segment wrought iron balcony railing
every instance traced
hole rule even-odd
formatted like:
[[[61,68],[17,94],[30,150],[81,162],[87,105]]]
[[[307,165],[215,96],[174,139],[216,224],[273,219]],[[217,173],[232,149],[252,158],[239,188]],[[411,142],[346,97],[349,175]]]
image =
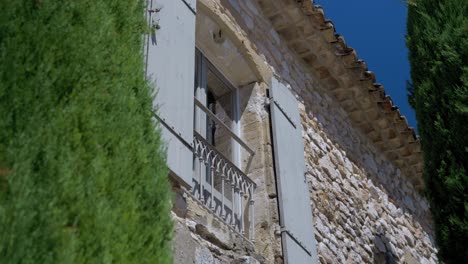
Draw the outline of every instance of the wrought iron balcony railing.
[[[254,201],[253,196],[257,185],[236,166],[219,152],[215,147],[210,144],[198,133],[194,131],[194,153],[198,162],[198,179],[195,179],[197,183],[192,192],[196,197],[216,215],[223,219],[224,222],[230,225],[237,231],[254,242]],[[248,231],[244,230],[246,225],[248,226]]]
[[[194,174],[193,183],[191,194],[196,198],[215,215],[220,218],[227,224],[246,238],[254,243],[254,193],[257,185],[246,174],[255,152],[233,132],[212,112],[195,98],[195,105],[211,119],[221,127],[225,129],[227,135],[245,149],[250,155],[244,172],[218,149],[207,141],[200,133],[194,130],[194,140],[193,144],[194,160]]]

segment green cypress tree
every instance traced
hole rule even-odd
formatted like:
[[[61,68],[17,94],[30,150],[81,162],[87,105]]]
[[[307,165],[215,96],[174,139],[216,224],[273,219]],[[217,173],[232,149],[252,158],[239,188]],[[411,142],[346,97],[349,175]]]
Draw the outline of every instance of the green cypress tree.
[[[79,0],[69,1],[47,0],[16,0],[12,1],[0,1],[0,263],[172,263],[170,241],[172,231],[172,223],[170,217],[170,190],[161,138],[152,120],[152,91],[144,76],[142,33],[146,30],[142,0]]]
[[[407,43],[411,68],[412,84],[410,88],[410,102],[415,110],[424,154],[425,170],[424,172],[428,195],[435,224],[436,236],[439,248],[439,256],[447,263],[465,263],[468,259],[468,178],[467,174],[468,130],[468,60],[468,0],[413,0],[408,9],[407,34]]]

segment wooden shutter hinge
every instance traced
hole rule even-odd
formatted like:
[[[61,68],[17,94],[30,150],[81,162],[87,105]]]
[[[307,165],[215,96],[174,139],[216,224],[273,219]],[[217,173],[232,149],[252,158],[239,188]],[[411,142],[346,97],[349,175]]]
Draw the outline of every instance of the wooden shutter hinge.
[[[292,125],[296,130],[297,126],[293,119],[288,114],[275,99],[274,101],[274,98],[270,98],[270,102],[271,100],[278,108],[283,114],[286,118]]]
[[[193,141],[187,141],[183,136],[181,132],[177,131],[177,129],[166,120],[166,118],[160,116],[154,112],[153,113],[154,117],[168,130],[182,143],[191,150],[193,150],[193,145],[194,147]]]
[[[312,256],[312,252],[307,249],[305,244],[297,237],[288,229],[286,227],[282,226],[280,230],[282,232],[280,233],[285,233],[295,241],[309,256]]]
[[[189,9],[195,16],[196,14],[196,8],[195,6],[191,6],[193,5],[185,0],[182,0],[182,1]]]

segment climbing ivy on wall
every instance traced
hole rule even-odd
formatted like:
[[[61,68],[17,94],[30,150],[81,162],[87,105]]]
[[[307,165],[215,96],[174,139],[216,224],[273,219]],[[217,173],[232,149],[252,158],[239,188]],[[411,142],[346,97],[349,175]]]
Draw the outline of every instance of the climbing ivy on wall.
[[[145,80],[142,50],[142,35],[145,29],[143,1],[87,0],[62,1],[54,0],[16,0],[12,1],[0,1],[0,263],[172,263],[170,244],[172,225],[170,217],[170,190],[161,138],[152,120],[152,90]]]
[[[411,69],[412,84],[410,88],[410,102],[415,110],[424,154],[425,170],[424,172],[428,195],[435,224],[437,241],[440,249],[439,256],[447,263],[465,263],[468,258],[468,190],[467,161],[468,143],[468,72],[468,0],[415,0],[409,5],[407,27],[408,32],[407,39]]]

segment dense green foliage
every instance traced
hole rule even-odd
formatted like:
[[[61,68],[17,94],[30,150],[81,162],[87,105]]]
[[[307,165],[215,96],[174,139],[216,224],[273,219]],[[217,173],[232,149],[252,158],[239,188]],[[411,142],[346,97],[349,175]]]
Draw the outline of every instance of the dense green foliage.
[[[88,0],[61,1],[57,0],[13,0],[0,2],[0,263],[171,263],[170,239],[172,232],[170,216],[170,192],[161,139],[152,121],[152,90],[145,80],[142,50],[142,37],[145,27],[142,1]]]
[[[408,31],[407,42],[411,67],[412,85],[410,89],[410,101],[415,110],[424,153],[426,187],[435,223],[437,241],[440,248],[440,257],[447,263],[465,263],[468,259],[468,178],[467,174],[468,130],[468,62],[468,0],[415,0],[409,7],[407,27]]]

